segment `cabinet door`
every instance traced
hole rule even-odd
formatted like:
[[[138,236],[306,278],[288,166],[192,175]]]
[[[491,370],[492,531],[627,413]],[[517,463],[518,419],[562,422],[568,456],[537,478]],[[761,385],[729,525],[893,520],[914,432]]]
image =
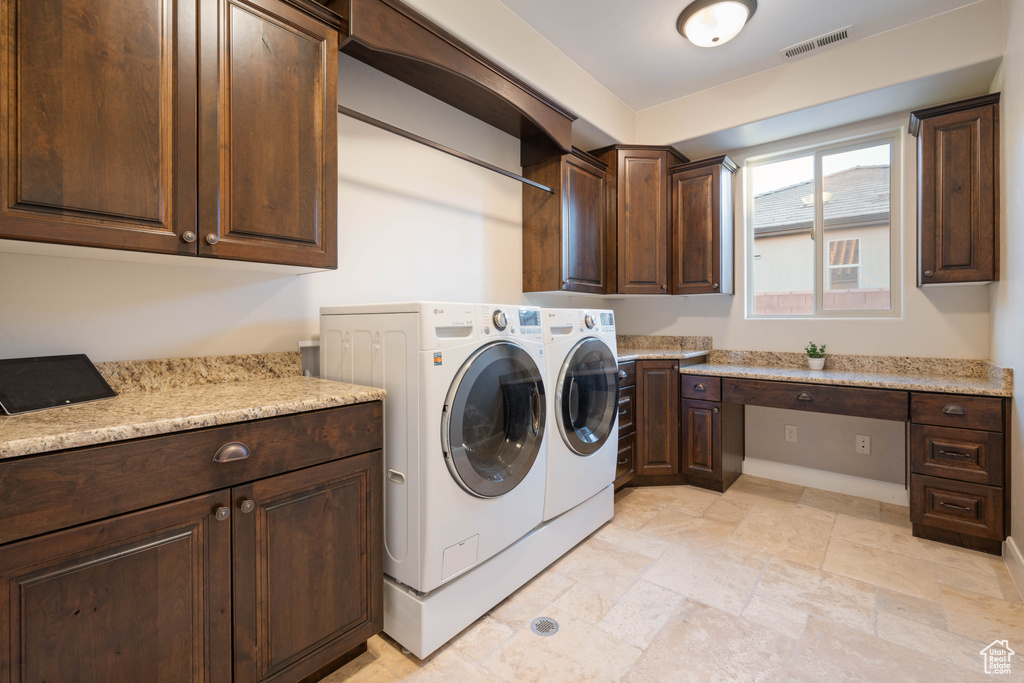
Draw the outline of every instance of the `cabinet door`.
[[[3,36],[0,64],[4,85],[0,107],[0,135],[4,141],[0,183],[0,236],[39,241],[171,253],[196,253],[196,244],[185,242],[178,234],[195,230],[196,70],[195,3],[171,0],[135,0],[126,3],[107,0],[0,0],[0,30]]]
[[[714,481],[720,480],[722,476],[721,441],[721,411],[720,404],[716,402],[689,400],[683,400],[681,407],[681,451],[684,474],[696,478]]]
[[[44,681],[79,681],[83,683],[226,681],[231,678],[231,650],[230,521],[215,518],[216,509],[231,505],[228,490],[7,545],[0,553],[0,615],[4,637],[0,646],[0,682],[21,683]]]
[[[365,641],[382,628],[382,463],[379,450],[233,488],[235,683],[276,680],[279,675],[288,680],[301,680]]]
[[[679,424],[679,376],[676,361],[637,361],[637,473],[642,476],[679,474],[679,444],[678,440]]]
[[[923,119],[919,143],[919,284],[984,281],[998,280],[998,153],[998,103],[987,106]]]
[[[336,267],[337,199],[337,31],[279,0],[202,0],[203,27],[217,27],[202,33],[200,87],[200,255],[314,267]]]
[[[732,163],[726,156],[721,163],[707,164],[694,168],[676,170],[671,177],[672,211],[672,294],[732,293],[733,224],[732,217]]]
[[[618,292],[628,294],[667,294],[669,254],[667,153],[662,151],[634,150],[618,150],[618,164],[616,218],[617,224]]]
[[[563,169],[562,264],[562,290],[604,294],[612,292],[610,283],[614,277],[614,236],[609,243],[609,232],[605,216],[605,172],[588,163],[571,155],[564,157]]]

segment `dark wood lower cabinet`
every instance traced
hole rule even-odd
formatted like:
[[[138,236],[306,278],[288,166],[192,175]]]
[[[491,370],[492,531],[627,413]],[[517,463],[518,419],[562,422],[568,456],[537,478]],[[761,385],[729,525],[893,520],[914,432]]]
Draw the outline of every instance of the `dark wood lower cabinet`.
[[[675,475],[679,473],[679,375],[676,360],[637,361],[636,374],[637,471],[639,476],[662,475]]]
[[[61,508],[88,509],[97,489],[103,491],[108,517],[72,527],[74,516],[47,517],[57,525],[46,529],[9,519],[9,542],[0,546],[0,683],[73,681],[77,683],[196,682],[213,683],[300,682],[324,676],[383,627],[381,406],[376,402],[91,448],[0,462],[0,500],[33,500],[18,492],[31,480],[36,493]],[[68,453],[98,478],[123,484],[106,490],[90,478],[52,469],[48,479],[27,464],[63,461]],[[181,482],[166,481],[161,454],[171,453],[178,445]],[[213,454],[247,443],[246,457],[218,464]],[[147,482],[123,477],[141,464],[159,475]],[[171,502],[158,500],[179,494],[190,486],[194,496]],[[163,503],[136,511],[138,500]],[[211,468],[205,481],[196,471]],[[141,500],[135,489],[149,490]]]
[[[223,491],[8,545],[0,550],[0,593],[4,638],[0,646],[0,681],[7,683],[54,681],[133,683],[140,681],[228,681],[231,677],[231,523],[216,518],[216,510],[230,506],[230,491]]]

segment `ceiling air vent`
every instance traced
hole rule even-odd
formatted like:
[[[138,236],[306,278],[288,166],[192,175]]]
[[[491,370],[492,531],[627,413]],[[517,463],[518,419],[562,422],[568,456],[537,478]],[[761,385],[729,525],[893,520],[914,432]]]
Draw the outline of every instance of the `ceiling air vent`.
[[[809,54],[814,53],[841,43],[850,41],[854,36],[853,25],[845,27],[793,45],[779,51],[785,61],[801,58]]]

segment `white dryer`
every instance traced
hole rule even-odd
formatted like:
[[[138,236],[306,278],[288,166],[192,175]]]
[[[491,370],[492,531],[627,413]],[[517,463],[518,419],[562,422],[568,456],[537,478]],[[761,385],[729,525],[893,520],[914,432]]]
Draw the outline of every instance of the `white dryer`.
[[[321,308],[321,370],[325,378],[384,388],[385,466],[385,574],[422,595],[449,582],[516,542],[542,522],[546,468],[544,350],[539,307],[414,302],[395,304]]]
[[[618,382],[614,316],[611,310],[543,309],[542,314],[547,362],[548,430],[547,481],[543,519],[550,520],[579,505],[612,485],[615,477],[617,452]]]

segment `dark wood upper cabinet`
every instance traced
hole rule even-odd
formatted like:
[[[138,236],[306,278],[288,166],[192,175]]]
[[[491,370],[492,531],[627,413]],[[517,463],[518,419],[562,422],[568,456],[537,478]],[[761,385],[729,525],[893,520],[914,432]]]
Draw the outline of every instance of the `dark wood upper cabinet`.
[[[216,6],[218,31],[204,33],[201,47],[200,106],[200,254],[225,258],[318,267],[336,267],[337,163],[337,30],[281,1],[263,0],[251,3],[234,0],[207,0],[210,7]]]
[[[182,241],[180,234],[195,227],[196,73],[196,3],[153,0],[114,3],[107,0],[1,0],[3,100],[0,110],[0,134],[3,138],[0,237],[170,253],[195,253],[195,246]]]
[[[999,93],[916,111],[911,114],[910,133],[918,136],[918,285],[995,281],[999,276]]]
[[[636,448],[637,472],[639,476],[660,475],[675,475],[680,473],[679,427],[679,373],[676,361],[653,360],[649,361],[637,361],[636,370]]]
[[[314,267],[336,267],[336,68],[332,66],[341,20],[310,0],[230,0],[110,2],[106,0],[0,0],[1,69],[6,86],[0,109],[0,134],[4,139],[0,199],[0,237],[127,250],[207,256]]]
[[[625,294],[667,294],[669,289],[670,241],[669,216],[670,193],[668,178],[668,167],[689,161],[670,148],[627,145],[616,145],[596,150],[592,154],[608,165],[607,201],[606,208],[609,230],[616,236],[617,292]]]
[[[734,239],[732,178],[737,166],[726,155],[675,167],[671,171],[672,294],[733,293],[733,273]]]
[[[552,158],[523,168],[524,176],[552,188],[555,192],[549,193],[531,186],[523,186],[523,287],[526,292],[559,290],[606,294],[615,292],[615,235],[609,230],[605,215],[605,199],[606,167],[604,163],[575,148],[572,154]]]

